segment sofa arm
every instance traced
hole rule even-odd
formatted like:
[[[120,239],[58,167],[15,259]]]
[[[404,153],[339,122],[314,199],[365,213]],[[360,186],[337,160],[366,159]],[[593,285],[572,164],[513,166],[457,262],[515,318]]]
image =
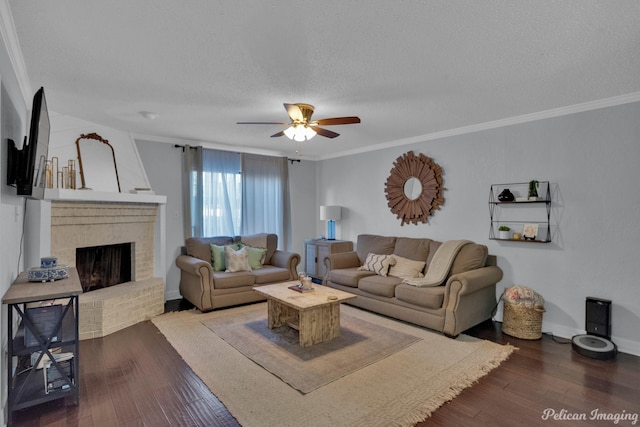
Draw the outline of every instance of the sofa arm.
[[[491,318],[496,305],[496,285],[503,277],[503,271],[498,266],[489,266],[453,275],[447,281],[444,295],[445,321],[443,332],[448,335],[455,336],[465,330]]]
[[[330,254],[324,258],[324,263],[326,268],[327,274],[332,270],[339,269],[358,267],[361,265],[356,251],[352,251],[350,252],[343,252]]]
[[[212,298],[212,290],[215,286],[212,267],[210,263],[197,258],[186,255],[179,255],[176,259],[175,263],[180,270],[180,283],[179,287],[181,295],[202,311],[207,311],[213,309]]]
[[[299,254],[291,252],[276,250],[273,255],[271,259],[271,265],[282,268],[285,268],[289,270],[289,280],[293,280],[298,278],[297,266],[300,262],[301,258]]]

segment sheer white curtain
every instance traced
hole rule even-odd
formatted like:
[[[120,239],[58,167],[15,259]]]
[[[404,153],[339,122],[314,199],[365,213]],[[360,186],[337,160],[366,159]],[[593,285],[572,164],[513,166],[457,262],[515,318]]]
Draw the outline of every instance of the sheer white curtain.
[[[183,156],[183,206],[185,222],[185,237],[231,236],[240,235],[242,192],[240,168],[240,157],[238,153],[185,146]]]
[[[242,223],[242,234],[250,234],[264,232],[278,234],[280,244],[284,245],[288,242],[290,231],[290,211],[287,157],[273,157],[249,154],[242,154],[243,196]]]
[[[212,150],[186,146],[183,151],[183,204],[185,223],[185,237],[233,236],[266,232],[278,234],[279,245],[287,245],[290,234],[290,212],[287,157],[273,157]]]

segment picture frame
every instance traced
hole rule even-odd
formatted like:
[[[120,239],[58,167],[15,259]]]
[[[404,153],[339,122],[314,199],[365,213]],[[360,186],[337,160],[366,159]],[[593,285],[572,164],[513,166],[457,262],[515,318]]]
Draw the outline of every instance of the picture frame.
[[[525,240],[535,240],[538,233],[539,224],[535,223],[528,223],[523,225],[523,231],[522,235]]]

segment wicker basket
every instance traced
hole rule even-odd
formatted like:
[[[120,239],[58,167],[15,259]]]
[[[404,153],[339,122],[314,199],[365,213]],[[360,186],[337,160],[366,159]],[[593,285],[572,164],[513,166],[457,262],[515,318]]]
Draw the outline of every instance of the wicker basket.
[[[531,340],[540,339],[542,335],[541,331],[544,308],[535,307],[535,308],[518,305],[504,300],[504,307],[502,329],[504,333],[518,338]]]

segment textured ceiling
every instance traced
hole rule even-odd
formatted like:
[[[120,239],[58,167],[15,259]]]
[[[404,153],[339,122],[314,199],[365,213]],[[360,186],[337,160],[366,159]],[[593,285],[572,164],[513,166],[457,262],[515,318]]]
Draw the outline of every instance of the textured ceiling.
[[[288,121],[282,103],[308,102],[316,107],[313,119],[358,114],[362,124],[329,127],[342,135],[332,140],[320,136],[299,145],[303,158],[327,158],[453,129],[627,94],[640,92],[640,1],[600,1],[578,0],[556,1],[488,1],[288,0],[180,1],[170,0],[70,0],[59,2],[43,0],[9,0],[9,4],[32,89],[44,85],[50,110],[162,140],[169,137],[293,155],[297,144],[285,138],[268,137],[284,128],[276,125],[237,125],[236,121]],[[141,111],[154,112],[158,117],[151,121],[140,116]]]

